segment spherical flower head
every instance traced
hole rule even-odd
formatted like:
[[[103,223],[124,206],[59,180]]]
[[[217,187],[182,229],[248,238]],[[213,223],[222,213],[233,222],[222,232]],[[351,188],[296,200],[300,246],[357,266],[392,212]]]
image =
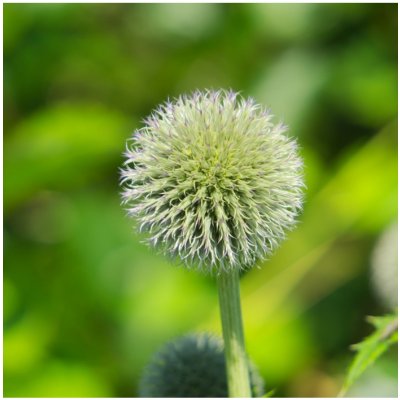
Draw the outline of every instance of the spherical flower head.
[[[245,99],[231,91],[214,91],[196,92],[188,96],[183,96],[162,105],[147,119],[144,127],[136,131],[127,147],[124,167],[122,171],[123,199],[128,208],[128,213],[137,219],[140,230],[148,233],[150,243],[161,248],[164,253],[181,260],[189,267],[194,266],[206,271],[217,271],[253,267],[258,260],[266,258],[278,245],[285,235],[285,231],[293,227],[302,204],[302,161],[299,156],[296,142],[285,135],[285,126],[281,123],[275,124],[271,113],[251,99]]]
[[[176,339],[165,344],[153,357],[145,369],[139,385],[139,397],[173,397],[177,398],[190,397],[228,397],[228,390],[223,343],[221,338],[205,333],[200,334],[190,334]],[[249,371],[251,388],[253,397],[261,397],[264,393],[264,382],[253,363],[249,362]]]

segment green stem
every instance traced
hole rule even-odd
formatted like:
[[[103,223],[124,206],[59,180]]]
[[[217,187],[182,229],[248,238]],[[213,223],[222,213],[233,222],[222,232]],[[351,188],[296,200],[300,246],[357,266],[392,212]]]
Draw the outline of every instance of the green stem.
[[[244,339],[241,313],[239,280],[239,273],[236,269],[228,272],[220,272],[217,277],[217,281],[219,294],[220,311],[224,341],[227,375],[229,397],[242,397],[247,398],[251,397],[251,392],[249,379],[248,364],[244,343]]]

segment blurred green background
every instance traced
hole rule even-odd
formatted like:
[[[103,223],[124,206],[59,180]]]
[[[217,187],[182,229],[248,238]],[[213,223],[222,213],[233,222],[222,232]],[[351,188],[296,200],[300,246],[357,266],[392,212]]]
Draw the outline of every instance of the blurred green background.
[[[4,4],[4,395],[11,397],[134,397],[143,367],[162,343],[184,333],[205,330],[220,333],[216,289],[212,279],[174,266],[142,244],[120,204],[119,171],[126,139],[156,105],[170,97],[199,88],[234,88],[268,106],[289,125],[291,135],[298,138],[304,158],[307,189],[305,207],[298,227],[269,261],[246,274],[242,281],[243,308],[248,352],[261,371],[268,390],[276,388],[276,396],[336,396],[353,353],[348,347],[372,331],[364,317],[390,311],[377,294],[371,272],[371,254],[381,233],[397,218],[397,4]],[[397,351],[393,349],[371,368],[349,395],[396,396],[397,387]]]

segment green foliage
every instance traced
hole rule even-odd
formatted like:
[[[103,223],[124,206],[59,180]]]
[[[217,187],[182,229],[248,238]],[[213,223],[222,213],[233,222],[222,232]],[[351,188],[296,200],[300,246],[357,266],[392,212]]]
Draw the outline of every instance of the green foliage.
[[[5,195],[4,200],[6,209],[16,205],[46,188],[62,190],[69,186],[85,182],[89,179],[96,179],[99,174],[112,164],[113,159],[119,156],[124,139],[129,128],[126,117],[121,113],[107,109],[103,106],[91,103],[75,103],[73,104],[59,104],[21,122],[11,133],[5,144],[4,168],[7,172],[4,188]]]
[[[351,347],[357,352],[357,353],[350,367],[339,396],[343,396],[364,371],[373,363],[392,345],[398,342],[398,319],[397,314],[393,314],[380,317],[369,317],[368,321],[373,325],[375,329],[373,333],[367,337],[361,342]]]
[[[276,391],[277,390],[273,389],[269,391],[261,397],[267,398],[269,398],[273,397]]]

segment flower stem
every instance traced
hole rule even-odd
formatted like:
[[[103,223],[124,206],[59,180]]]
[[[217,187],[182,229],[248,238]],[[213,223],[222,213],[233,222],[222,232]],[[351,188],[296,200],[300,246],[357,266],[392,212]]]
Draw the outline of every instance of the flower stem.
[[[239,272],[236,270],[220,272],[217,277],[217,282],[219,294],[220,311],[224,341],[226,364],[229,397],[242,397],[246,398],[251,397],[251,392],[249,379],[248,364],[244,343],[244,339],[241,312],[239,280]]]

